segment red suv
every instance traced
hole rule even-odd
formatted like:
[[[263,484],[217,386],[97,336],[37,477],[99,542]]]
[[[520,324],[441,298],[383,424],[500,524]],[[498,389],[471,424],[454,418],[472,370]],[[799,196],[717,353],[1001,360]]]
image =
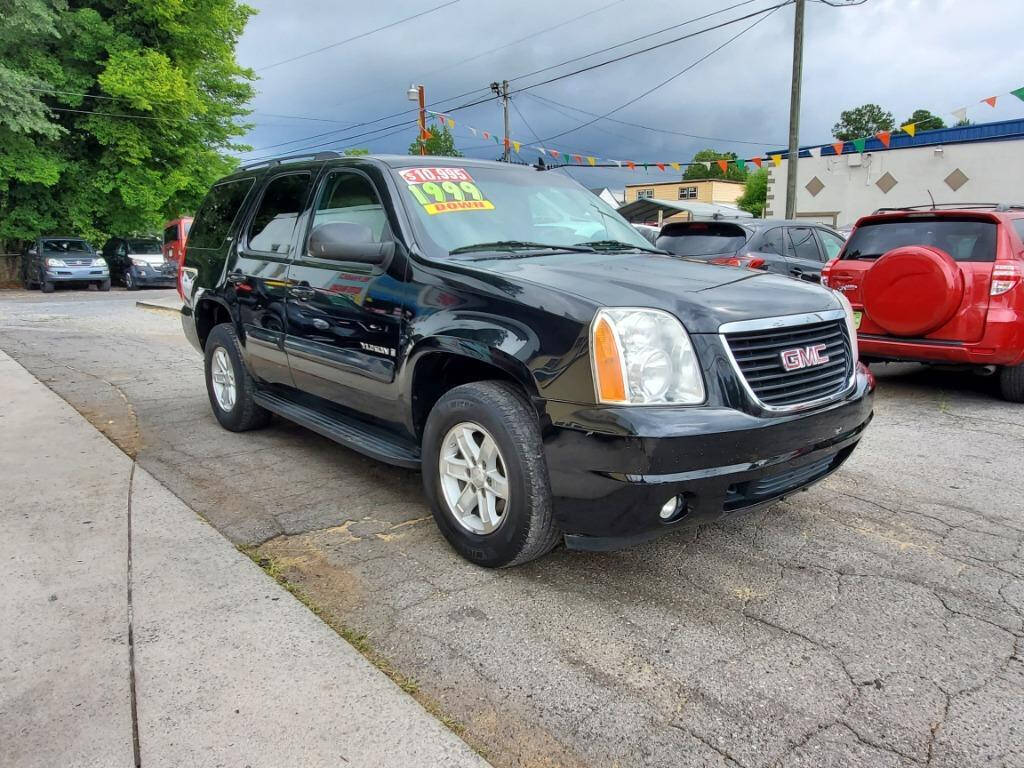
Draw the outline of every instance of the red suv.
[[[977,368],[999,374],[1002,394],[1009,401],[1024,402],[1024,206],[964,206],[953,209],[884,209],[859,220],[839,256],[828,263],[822,271],[822,282],[847,297],[854,307],[861,358],[865,361],[910,361]]]

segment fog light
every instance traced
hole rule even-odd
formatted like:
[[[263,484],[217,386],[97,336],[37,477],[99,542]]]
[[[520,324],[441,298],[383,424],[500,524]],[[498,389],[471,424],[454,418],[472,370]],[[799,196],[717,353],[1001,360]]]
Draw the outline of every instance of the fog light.
[[[660,510],[659,516],[663,521],[667,521],[671,520],[677,516],[683,507],[682,499],[678,496],[674,496],[667,501]]]

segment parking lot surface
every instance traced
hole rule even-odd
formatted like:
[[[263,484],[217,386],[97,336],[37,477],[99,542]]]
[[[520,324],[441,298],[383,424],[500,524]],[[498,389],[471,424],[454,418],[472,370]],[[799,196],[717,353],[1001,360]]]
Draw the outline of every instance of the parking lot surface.
[[[560,550],[524,567],[496,572],[479,569],[455,556],[432,524],[416,473],[381,465],[279,419],[260,432],[233,434],[219,428],[208,406],[200,356],[186,344],[173,313],[137,308],[137,293],[0,291],[0,345],[231,540],[286,577],[334,625],[366,636],[368,645],[402,674],[496,766],[1024,766],[1024,408],[998,400],[991,379],[938,373],[914,366],[880,367],[875,420],[857,452],[839,473],[816,487],[768,509],[618,553],[584,554]],[[173,292],[153,291],[142,298],[171,297]]]

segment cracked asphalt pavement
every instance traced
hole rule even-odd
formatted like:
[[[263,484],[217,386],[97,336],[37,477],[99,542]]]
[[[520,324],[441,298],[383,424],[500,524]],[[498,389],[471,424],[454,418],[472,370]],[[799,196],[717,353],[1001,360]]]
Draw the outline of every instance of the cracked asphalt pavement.
[[[219,428],[208,406],[200,357],[187,345],[174,314],[137,308],[134,293],[0,291],[0,346],[77,409],[236,545],[252,547],[337,625],[365,634],[376,652],[418,685],[419,695],[462,724],[464,736],[498,766],[936,766],[1024,766],[1024,407],[999,401],[992,380],[904,366],[880,367],[875,421],[847,466],[825,483],[768,509],[618,553],[584,554],[560,550],[523,568],[494,572],[468,565],[452,552],[432,524],[416,473],[381,465],[279,419],[260,433],[233,434]]]

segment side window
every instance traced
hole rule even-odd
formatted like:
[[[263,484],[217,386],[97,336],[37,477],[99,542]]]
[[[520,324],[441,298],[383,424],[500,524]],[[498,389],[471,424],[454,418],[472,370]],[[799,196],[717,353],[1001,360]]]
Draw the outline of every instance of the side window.
[[[755,250],[761,252],[775,254],[781,256],[785,256],[785,248],[783,236],[783,228],[776,227],[764,233],[760,243]]]
[[[253,185],[255,179],[249,178],[215,185],[210,191],[197,214],[191,231],[188,246],[192,248],[215,249],[220,248],[228,236],[232,225],[249,192]]]
[[[177,224],[164,228],[163,239],[163,243],[168,244],[174,242],[178,239],[177,234]]]
[[[390,239],[390,231],[388,226],[386,213],[373,186],[368,179],[360,174],[350,171],[339,170],[328,173],[321,187],[314,214],[311,231],[321,225],[335,223],[349,223],[367,226],[372,242],[381,242]]]
[[[290,251],[292,238],[297,220],[304,207],[311,176],[307,173],[294,173],[274,178],[266,187],[261,200],[247,230],[247,243],[249,248],[253,250],[285,255]]]
[[[1014,219],[1012,223],[1015,230],[1021,240],[1024,241],[1024,218],[1020,218],[1018,219]]]
[[[824,257],[826,261],[836,258],[841,251],[845,243],[843,239],[832,233],[825,230],[817,230],[822,245],[824,250]]]
[[[798,259],[813,261],[821,261],[821,257],[820,252],[814,237],[814,233],[812,229],[808,227],[790,227],[788,231],[793,256]]]

